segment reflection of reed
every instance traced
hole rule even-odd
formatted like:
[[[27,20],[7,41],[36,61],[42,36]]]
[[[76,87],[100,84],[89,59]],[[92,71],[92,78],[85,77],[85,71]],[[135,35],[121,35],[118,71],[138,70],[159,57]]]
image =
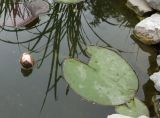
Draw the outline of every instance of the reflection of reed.
[[[21,0],[14,1],[16,0],[8,0],[4,1],[1,1],[0,6],[1,7],[0,12],[1,16],[0,20],[0,24],[2,27],[6,25],[11,26],[15,26],[15,27],[19,26],[18,27],[22,25],[23,26],[25,26],[25,22],[26,20],[24,19],[30,19],[30,21],[35,19],[35,17],[33,17],[29,9],[21,2],[19,1]]]
[[[84,38],[82,34],[81,19],[81,14],[83,6],[83,4],[69,5],[67,5],[55,3],[53,6],[53,11],[50,16],[50,19],[46,25],[46,26],[43,31],[42,34],[44,34],[44,32],[48,32],[47,39],[48,37],[47,42],[44,48],[44,51],[42,59],[39,60],[39,64],[38,67],[40,67],[43,63],[44,59],[49,55],[51,54],[52,56],[52,61],[50,70],[50,74],[47,89],[46,94],[41,110],[43,109],[48,92],[54,88],[55,98],[56,100],[57,82],[62,78],[61,73],[59,76],[58,73],[63,69],[58,69],[63,66],[62,65],[63,60],[60,62],[59,56],[61,44],[64,38],[65,39],[67,40],[68,54],[71,57],[76,57],[80,54],[78,54],[78,50],[81,50],[81,52],[85,52],[83,51],[84,49],[82,48],[86,45],[86,41],[85,36]],[[39,42],[41,37],[40,37],[32,47],[31,50],[34,50],[36,46],[37,46]],[[52,76],[54,72],[54,82],[52,82]],[[50,46],[53,49],[50,51],[48,51],[49,49]]]
[[[96,33],[91,25],[87,20],[86,16],[82,13],[84,9],[84,3],[72,4],[67,5],[63,4],[56,3],[52,3],[51,8],[52,6],[52,9],[50,13],[48,13],[49,19],[46,21],[42,23],[32,27],[28,28],[14,29],[9,29],[5,28],[1,29],[4,31],[11,32],[16,32],[17,41],[0,39],[0,41],[1,41],[12,44],[17,44],[22,46],[27,49],[30,53],[35,53],[41,55],[41,59],[37,59],[37,68],[40,68],[44,62],[47,57],[51,56],[51,62],[50,71],[47,88],[46,91],[46,95],[45,95],[41,110],[42,112],[48,93],[52,90],[54,90],[54,94],[56,100],[57,98],[57,84],[59,80],[64,77],[61,74],[63,58],[62,60],[61,57],[60,50],[62,49],[63,43],[67,44],[66,48],[67,48],[65,52],[69,51],[68,52],[67,56],[71,57],[75,57],[78,58],[80,51],[83,55],[87,56],[84,50],[86,47],[86,45],[91,43],[91,41],[84,27],[81,23],[81,18],[82,16],[84,20],[97,39],[106,45],[104,46],[113,47],[109,44]],[[26,31],[34,35],[33,36],[33,37],[24,41],[20,40],[18,37],[18,33],[22,31]],[[68,86],[67,91],[68,92],[69,88]],[[35,31],[37,32],[33,32],[32,29]],[[41,42],[43,41],[43,45],[41,45],[42,43]],[[5,9],[9,8],[7,6]],[[100,8],[103,6],[99,6]],[[95,9],[94,6],[93,9]],[[107,18],[107,16],[104,17]]]
[[[15,0],[17,1],[13,0],[1,0],[0,3],[0,14],[4,13],[2,12],[8,13],[6,12],[10,11],[15,8],[15,4],[17,6],[16,4],[21,0]]]
[[[88,2],[88,7],[93,15],[94,15],[94,20],[92,22],[93,25],[97,25],[102,22],[102,21],[107,23],[107,24],[115,26],[119,25],[121,26],[123,25],[125,27],[134,27],[135,25],[138,21],[137,17],[135,17],[136,15],[125,6],[126,0],[90,0],[90,2]],[[117,20],[117,22],[111,22],[110,19],[113,18]]]

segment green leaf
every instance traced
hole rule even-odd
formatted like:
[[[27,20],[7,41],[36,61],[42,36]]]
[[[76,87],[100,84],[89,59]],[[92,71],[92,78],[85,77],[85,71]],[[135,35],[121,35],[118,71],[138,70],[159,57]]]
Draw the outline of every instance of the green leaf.
[[[69,4],[75,4],[83,1],[85,0],[56,0],[56,2],[64,3]]]
[[[144,115],[146,116],[149,116],[149,112],[145,104],[136,98],[134,98],[134,99],[127,103],[119,106],[116,106],[116,111],[121,114],[134,117],[134,118],[138,118],[136,117]]]
[[[67,59],[64,61],[64,65],[63,69],[65,78],[68,83],[73,90],[84,98],[88,100],[99,104],[106,105],[117,105],[122,104],[127,102],[134,97],[136,91],[138,87],[138,80],[136,75],[132,69],[124,59],[123,59],[114,51],[100,47],[90,46],[86,50],[89,55],[91,55],[91,58],[88,65],[74,59]]]

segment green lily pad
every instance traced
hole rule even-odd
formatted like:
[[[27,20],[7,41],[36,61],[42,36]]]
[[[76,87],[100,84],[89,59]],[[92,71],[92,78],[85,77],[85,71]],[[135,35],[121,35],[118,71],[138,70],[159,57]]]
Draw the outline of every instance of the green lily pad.
[[[83,1],[85,0],[56,0],[56,2],[64,3],[69,4],[75,4]]]
[[[67,59],[64,61],[64,65],[63,69],[65,78],[68,83],[73,90],[84,98],[88,100],[99,104],[106,105],[117,105],[122,104],[127,102],[134,97],[135,93],[138,88],[138,81],[137,77],[135,73],[125,60],[120,57],[116,52],[109,49],[99,47],[91,46],[86,50],[89,55],[91,55],[91,58],[88,64],[88,65],[74,59]]]
[[[148,109],[145,104],[136,98],[134,98],[134,99],[127,103],[119,106],[116,106],[116,111],[121,114],[134,117],[135,118],[136,118],[143,115],[148,116],[149,116],[149,112]]]

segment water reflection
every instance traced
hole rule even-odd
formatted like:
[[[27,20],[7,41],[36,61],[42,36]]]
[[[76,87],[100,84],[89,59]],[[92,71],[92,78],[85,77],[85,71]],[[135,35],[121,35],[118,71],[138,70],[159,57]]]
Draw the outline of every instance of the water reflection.
[[[38,27],[36,27],[37,31],[38,31],[33,38],[25,41],[20,41],[16,42],[8,41],[2,39],[2,41],[13,44],[20,44],[24,47],[25,47],[27,51],[31,53],[35,53],[41,55],[41,58],[36,60],[37,64],[37,68],[40,68],[47,57],[51,56],[52,60],[50,69],[50,73],[47,87],[46,91],[46,95],[41,109],[42,110],[46,100],[49,90],[50,92],[53,88],[54,90],[55,100],[57,97],[57,83],[62,77],[61,73],[60,73],[62,65],[63,59],[60,60],[60,51],[62,43],[65,42],[67,44],[68,56],[71,57],[78,57],[78,56],[81,51],[84,55],[84,49],[86,44],[86,40],[90,40],[85,37],[87,36],[83,36],[84,30],[82,29],[81,22],[81,14],[83,6],[83,3],[82,3],[75,5],[67,5],[56,3],[54,3],[52,7],[53,7],[52,12],[49,13],[49,18],[47,22],[43,25],[43,29],[38,29]],[[21,72],[22,72],[24,76],[28,76],[32,71],[28,72],[22,70]],[[46,40],[41,47],[39,44],[42,45],[41,41],[45,39]]]
[[[4,32],[11,33],[15,33],[16,38],[8,37],[8,38],[1,36],[0,40],[8,44],[14,44],[19,46],[21,54],[24,50],[34,55],[37,64],[36,68],[40,69],[44,64],[46,60],[47,62],[49,57],[50,61],[49,63],[50,69],[49,77],[44,98],[41,109],[42,112],[49,92],[53,89],[55,99],[57,99],[57,85],[59,81],[63,78],[62,71],[62,64],[64,59],[69,57],[82,58],[86,61],[88,60],[88,56],[86,55],[85,50],[87,45],[98,45],[97,42],[100,42],[101,45],[105,47],[108,46],[116,49],[103,38],[99,34],[94,28],[98,26],[102,23],[106,23],[111,26],[124,27],[132,28],[138,21],[133,12],[131,12],[124,6],[125,2],[124,0],[88,0],[88,1],[75,4],[70,4],[68,5],[60,3],[54,3],[54,2],[50,4],[51,10],[44,15],[37,17],[31,22],[28,24],[22,24],[26,27],[10,27],[4,26],[1,30],[0,35],[3,35]],[[13,2],[11,5],[6,3],[4,6],[4,0],[2,0],[0,5],[2,5],[4,9],[1,8],[0,12],[2,17],[5,19],[5,14],[15,10],[9,10],[13,3],[16,7],[18,3]],[[150,59],[151,68],[156,64],[151,62],[154,58],[155,54],[147,50],[148,48],[142,46],[142,45],[138,44],[141,49],[146,52],[151,54]],[[27,72],[21,69],[22,74],[27,78],[32,72],[32,70]],[[69,87],[66,88],[66,94],[69,90]],[[92,40],[92,37],[95,37],[96,41]],[[88,16],[93,16],[90,20]],[[27,34],[25,38],[22,37]],[[4,22],[3,25],[7,25]],[[92,32],[92,34],[88,32]]]
[[[150,117],[160,117],[158,116],[159,114],[157,112],[158,109],[156,108],[153,107],[158,107],[154,105],[159,103],[154,99],[153,101],[153,98],[159,93],[155,90],[154,86],[154,83],[150,80],[148,80],[143,86],[144,96],[144,101],[148,108],[150,112]],[[148,75],[150,75],[154,73],[155,72],[159,71],[159,68],[156,61],[157,56],[158,52],[157,47],[155,46],[149,46],[145,45],[137,40],[132,34],[131,37],[136,43],[136,45],[137,43],[139,47],[137,48],[141,48],[143,51],[148,53],[149,54],[148,58],[149,68],[148,66],[147,71]],[[137,53],[139,53],[138,50]],[[147,78],[149,79],[149,77]]]
[[[97,25],[101,23],[101,22],[105,22],[109,24],[114,26],[115,25],[121,26],[123,25],[125,27],[134,27],[138,21],[138,19],[134,13],[132,12],[125,6],[126,0],[111,0],[113,1],[109,0],[90,0],[88,3],[88,7],[90,10],[91,14],[95,15],[94,16],[94,20],[92,22],[93,25]],[[115,19],[116,21],[117,22],[113,22],[113,20],[111,19]]]
[[[22,2],[19,0],[15,1],[9,0],[11,1],[6,0],[5,2],[3,1],[1,1],[1,8],[0,12],[1,14],[0,22],[0,26],[5,27],[3,26],[18,27],[23,27],[29,24],[34,22],[38,20],[39,15],[48,11],[49,11],[49,4],[47,2],[40,0],[28,1]]]
[[[27,77],[32,73],[33,69],[28,70],[21,68],[21,72],[25,78],[26,77]]]
[[[153,74],[153,73],[158,71],[159,69],[159,68],[156,61],[157,57],[158,51],[156,47],[157,46],[151,46],[145,45],[137,40],[132,34],[131,37],[136,43],[139,47],[140,48],[145,52],[146,52],[150,55],[148,56],[149,68],[148,67],[147,71],[149,75]]]

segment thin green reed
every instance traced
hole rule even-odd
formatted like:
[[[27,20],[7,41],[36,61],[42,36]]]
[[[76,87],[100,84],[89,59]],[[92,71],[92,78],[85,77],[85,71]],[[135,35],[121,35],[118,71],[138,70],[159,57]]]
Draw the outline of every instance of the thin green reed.
[[[43,109],[48,92],[54,88],[55,98],[56,100],[57,98],[57,83],[62,77],[61,73],[59,76],[59,71],[61,71],[62,63],[59,59],[60,53],[61,43],[63,40],[67,40],[68,47],[69,51],[69,55],[70,57],[74,57],[75,55],[78,56],[78,52],[77,50],[78,48],[84,50],[81,45],[82,45],[86,44],[84,39],[81,39],[81,14],[82,8],[83,8],[81,4],[73,5],[67,5],[63,4],[55,3],[53,9],[53,11],[50,16],[51,17],[49,23],[51,24],[47,24],[47,29],[45,26],[45,30],[41,31],[44,32],[42,33],[47,32],[48,35],[46,36],[48,37],[46,45],[44,49],[43,56],[44,57],[40,60],[40,64],[37,66],[40,67],[43,63],[43,62],[47,55],[48,56],[48,49],[50,44],[52,44],[52,54],[50,51],[49,54],[53,55],[52,56],[52,60],[50,69],[50,73],[47,88],[46,95],[43,102],[42,109]],[[40,40],[38,40],[35,44],[31,49],[35,49],[35,48],[38,44]],[[52,78],[54,72],[54,79],[52,79]],[[76,9],[78,11],[73,11]],[[81,7],[78,6],[81,5]]]

